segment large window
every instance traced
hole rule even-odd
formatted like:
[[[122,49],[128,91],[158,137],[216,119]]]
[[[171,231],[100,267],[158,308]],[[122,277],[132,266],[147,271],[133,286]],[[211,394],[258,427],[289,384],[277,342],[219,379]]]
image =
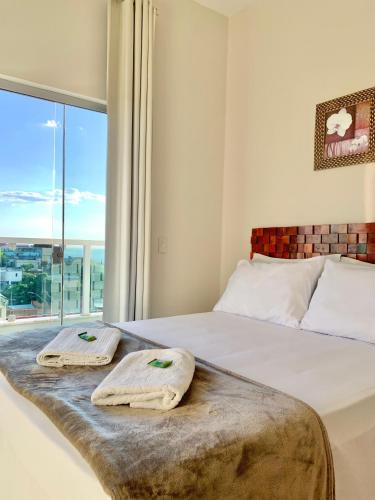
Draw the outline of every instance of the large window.
[[[103,306],[105,207],[106,151],[107,119],[104,113],[7,91],[0,89],[0,325],[8,325],[14,321],[31,323],[43,319],[57,321],[72,320],[92,314],[100,314]]]

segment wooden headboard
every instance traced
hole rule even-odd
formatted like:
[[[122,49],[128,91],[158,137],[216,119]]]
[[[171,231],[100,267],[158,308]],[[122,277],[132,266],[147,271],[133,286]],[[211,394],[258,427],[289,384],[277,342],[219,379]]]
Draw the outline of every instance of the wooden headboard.
[[[315,256],[337,253],[363,261],[375,263],[375,223],[364,223],[360,224],[335,224],[280,227],[256,228],[252,230],[251,240],[252,248],[252,253],[258,253],[269,256],[288,259],[293,258],[307,258]]]

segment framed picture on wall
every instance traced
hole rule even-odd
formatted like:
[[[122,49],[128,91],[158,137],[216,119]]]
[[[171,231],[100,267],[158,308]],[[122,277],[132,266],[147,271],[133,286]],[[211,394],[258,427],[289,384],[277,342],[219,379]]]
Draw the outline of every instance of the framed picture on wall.
[[[317,105],[316,110],[315,142],[314,169],[318,170],[343,166],[374,162],[375,158],[375,87],[357,92],[350,95],[334,99]]]

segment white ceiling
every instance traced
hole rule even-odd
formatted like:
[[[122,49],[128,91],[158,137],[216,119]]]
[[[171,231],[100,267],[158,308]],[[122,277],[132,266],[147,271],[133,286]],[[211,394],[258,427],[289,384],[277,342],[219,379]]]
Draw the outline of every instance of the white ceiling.
[[[227,16],[230,16],[244,9],[251,4],[255,0],[194,0],[197,2],[209,8]]]

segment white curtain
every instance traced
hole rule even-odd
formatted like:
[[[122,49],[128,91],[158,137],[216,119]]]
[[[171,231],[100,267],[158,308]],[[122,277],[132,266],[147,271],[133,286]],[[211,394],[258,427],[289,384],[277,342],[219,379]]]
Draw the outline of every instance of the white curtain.
[[[104,300],[104,321],[125,321],[148,318],[149,309],[151,178],[152,102],[152,59],[155,11],[150,0],[109,0],[108,76],[108,154],[105,275]]]

